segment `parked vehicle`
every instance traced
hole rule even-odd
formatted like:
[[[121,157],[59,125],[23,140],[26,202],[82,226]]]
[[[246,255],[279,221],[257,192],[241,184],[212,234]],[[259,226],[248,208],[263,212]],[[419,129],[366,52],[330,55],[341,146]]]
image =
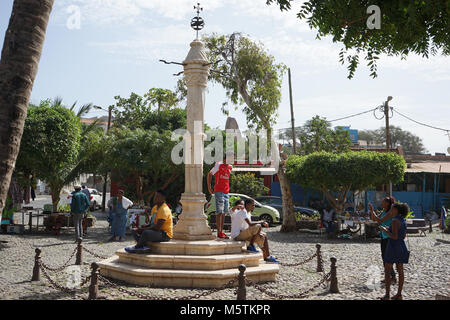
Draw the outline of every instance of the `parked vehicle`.
[[[102,201],[102,193],[95,189],[87,188],[89,190],[90,194],[90,210],[93,211],[98,210],[96,209],[100,208]],[[69,204],[71,203],[72,193],[70,193],[67,197],[68,201],[66,202]]]
[[[269,206],[274,208],[279,211],[280,217],[280,221],[282,221],[282,199],[281,197],[273,196],[260,196],[255,198],[255,200],[259,201],[261,204]],[[294,204],[294,212],[299,212],[306,215],[311,216],[315,214],[320,214],[317,210],[310,208],[298,206]]]
[[[275,209],[269,206],[262,204],[255,200],[255,208],[251,215],[258,216],[262,220],[266,221],[269,225],[273,225],[274,223],[278,223],[281,221],[279,212]],[[215,197],[213,193],[209,201],[205,207],[205,214],[208,216],[216,213]],[[249,199],[253,199],[247,195],[231,193],[229,195],[231,199],[231,197],[239,197],[243,200]],[[230,202],[230,209],[234,205]]]

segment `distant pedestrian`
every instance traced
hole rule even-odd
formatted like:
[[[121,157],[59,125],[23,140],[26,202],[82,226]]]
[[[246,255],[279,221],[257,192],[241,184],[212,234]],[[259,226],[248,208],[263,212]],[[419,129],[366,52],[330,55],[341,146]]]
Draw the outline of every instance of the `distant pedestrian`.
[[[35,201],[36,196],[35,191],[33,187],[31,187],[31,195],[32,201]]]
[[[334,222],[336,219],[336,213],[332,206],[328,203],[326,208],[324,208],[320,211],[322,212],[321,217],[321,221],[323,225],[326,229],[327,234],[332,234],[334,231]]]
[[[381,208],[382,206],[383,211],[378,215],[374,212],[372,204],[369,203],[369,207],[371,215],[371,219],[381,224],[382,228],[383,227],[389,228],[391,224],[392,220],[392,216],[391,209],[395,201],[393,197],[385,197],[381,203]],[[381,254],[384,262],[385,251],[389,240],[389,236],[384,232],[382,230],[381,235]],[[394,270],[392,268],[391,277],[391,282],[396,284],[396,275]]]
[[[392,297],[391,300],[402,300],[402,292],[404,281],[404,273],[403,264],[409,263],[409,253],[404,240],[406,236],[406,221],[405,219],[409,210],[408,205],[403,203],[395,203],[392,207],[391,212],[392,218],[392,222],[389,228],[385,227],[381,227],[382,231],[388,235],[389,239],[384,256],[385,270],[385,287],[386,291],[385,296],[380,299],[385,300],[389,300],[390,294],[391,273],[393,269],[393,264],[396,264],[396,268],[398,273],[398,287],[397,294]]]
[[[87,186],[83,185],[82,186],[82,191],[87,197],[90,203],[90,201],[91,197],[89,189],[85,187]]]
[[[117,241],[117,237],[119,237],[119,241],[122,241],[122,239],[125,235],[128,209],[133,205],[133,202],[124,196],[124,191],[119,189],[117,197],[112,198],[112,217],[111,234],[111,238],[107,241]]]
[[[75,191],[72,196],[71,205],[71,213],[73,217],[73,223],[74,221],[76,240],[82,238],[83,232],[82,221],[86,213],[89,206],[89,201],[85,194],[81,190],[81,186],[75,186]]]

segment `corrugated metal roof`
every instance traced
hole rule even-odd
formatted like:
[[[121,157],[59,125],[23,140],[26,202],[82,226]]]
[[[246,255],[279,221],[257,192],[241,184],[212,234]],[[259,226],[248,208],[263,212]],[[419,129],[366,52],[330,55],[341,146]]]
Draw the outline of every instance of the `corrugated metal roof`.
[[[406,172],[412,173],[416,172],[417,173],[423,172],[424,173],[450,173],[450,162],[418,162],[416,163],[412,163],[407,165],[412,167],[406,169]]]

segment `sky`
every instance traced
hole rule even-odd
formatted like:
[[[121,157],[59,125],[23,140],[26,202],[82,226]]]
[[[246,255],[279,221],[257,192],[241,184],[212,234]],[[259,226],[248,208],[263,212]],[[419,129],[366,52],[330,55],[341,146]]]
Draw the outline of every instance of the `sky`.
[[[182,62],[189,51],[189,44],[195,37],[195,31],[190,28],[190,19],[196,15],[193,7],[197,2],[189,0],[55,0],[41,59],[31,98],[32,103],[59,96],[70,106],[77,100],[79,106],[88,102],[106,108],[115,102],[114,96],[128,97],[132,91],[143,96],[151,87],[174,89],[178,78],[172,75],[182,70],[179,65],[164,65],[159,59]],[[396,57],[381,56],[378,65],[378,78],[372,79],[366,65],[362,63],[352,80],[347,79],[348,72],[345,65],[340,65],[338,55],[341,45],[328,38],[316,39],[316,31],[310,29],[306,23],[297,19],[296,14],[303,1],[296,1],[291,11],[281,12],[276,5],[266,5],[266,0],[204,0],[200,5],[205,9],[200,13],[205,22],[205,27],[201,34],[241,32],[252,39],[261,42],[277,62],[283,63],[291,69],[292,77],[294,113],[296,127],[316,115],[332,120],[368,110],[381,105],[389,95],[394,98],[389,104],[403,114],[422,123],[450,130],[450,57],[436,56],[429,59],[410,55],[406,61]],[[390,123],[421,137],[427,150],[431,153],[446,153],[450,145],[450,137],[443,132],[420,125],[395,114]],[[205,121],[211,127],[224,128],[227,116],[221,113],[221,105],[226,99],[224,91],[219,85],[209,84],[206,95]],[[370,112],[360,116],[331,123],[335,126],[347,126],[360,130],[377,129],[384,126],[384,120],[377,120]],[[288,128],[291,120],[287,73],[283,80],[282,96],[276,128]],[[2,44],[12,8],[13,0],[0,0],[0,40]],[[236,118],[241,129],[247,128],[245,115],[232,107],[229,115]],[[106,114],[96,110],[90,116],[101,116]]]

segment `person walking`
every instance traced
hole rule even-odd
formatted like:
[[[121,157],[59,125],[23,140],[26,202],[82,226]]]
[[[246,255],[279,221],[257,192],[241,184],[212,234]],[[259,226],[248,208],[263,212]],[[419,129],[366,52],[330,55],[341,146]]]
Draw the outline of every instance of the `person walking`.
[[[392,216],[391,209],[395,201],[393,197],[387,197],[382,200],[381,205],[383,211],[378,216],[374,211],[373,207],[371,203],[369,203],[369,208],[371,215],[371,219],[381,224],[381,227],[389,228],[391,224],[392,220]],[[381,231],[381,255],[384,262],[384,258],[386,249],[389,239],[389,236],[385,232]],[[392,268],[391,277],[391,283],[396,283],[396,275],[394,270]]]
[[[170,241],[173,236],[173,223],[171,210],[165,201],[166,199],[165,191],[159,190],[155,193],[154,202],[154,207],[152,207],[150,224],[144,225],[140,228],[134,228],[132,231],[133,236],[137,242],[135,246],[126,247],[125,250],[129,253],[147,253],[151,249],[145,245],[150,242],[165,242]]]
[[[386,233],[389,238],[384,257],[385,269],[385,296],[381,297],[382,300],[390,300],[390,292],[391,276],[393,268],[393,264],[396,264],[396,267],[398,275],[398,285],[397,294],[392,297],[391,300],[402,300],[402,292],[404,281],[404,270],[403,265],[409,263],[409,253],[404,240],[406,236],[406,221],[405,219],[409,210],[408,205],[403,203],[394,203],[391,210],[392,222],[389,228],[384,226],[380,228]]]
[[[83,232],[82,221],[84,216],[87,212],[89,205],[89,201],[85,194],[81,190],[81,186],[75,186],[75,190],[72,195],[71,202],[71,213],[73,217],[76,238],[75,241],[83,237]]]
[[[91,197],[89,189],[85,187],[87,186],[83,185],[82,186],[82,191],[87,197],[90,203],[90,201]]]
[[[112,216],[111,229],[111,236],[108,240],[109,242],[113,241],[117,241],[117,237],[119,237],[119,241],[122,241],[122,239],[125,235],[128,209],[133,205],[133,202],[124,196],[124,190],[118,190],[118,196],[112,199],[112,209],[110,212]]]
[[[336,219],[336,213],[332,206],[328,203],[326,207],[321,210],[322,213],[321,217],[321,221],[323,225],[326,229],[327,234],[329,235],[333,233],[334,231],[334,225],[333,223]]]
[[[222,161],[216,163],[214,167],[209,171],[207,178],[207,184],[209,193],[215,195],[216,209],[216,217],[217,233],[217,237],[223,239],[227,239],[229,238],[223,231],[224,222],[225,218],[225,213],[229,213],[229,180],[231,172],[233,168],[230,164],[225,163]],[[214,184],[214,192],[211,186],[211,180],[213,175],[215,179]]]
[[[238,241],[244,241],[249,242],[248,251],[253,252],[260,252],[254,247],[255,242],[262,250],[263,254],[263,258],[266,262],[273,263],[280,263],[280,261],[274,257],[270,255],[267,235],[262,231],[262,227],[268,227],[267,222],[263,221],[251,222],[251,213],[255,207],[254,199],[246,199],[244,203],[244,209],[239,208],[241,199],[237,201],[234,206],[237,210],[232,216],[231,239]]]

